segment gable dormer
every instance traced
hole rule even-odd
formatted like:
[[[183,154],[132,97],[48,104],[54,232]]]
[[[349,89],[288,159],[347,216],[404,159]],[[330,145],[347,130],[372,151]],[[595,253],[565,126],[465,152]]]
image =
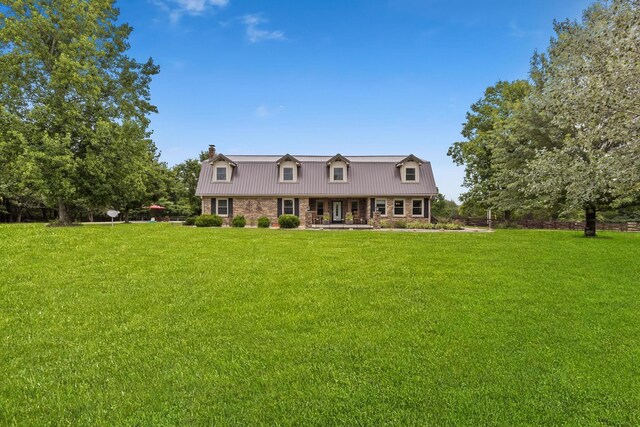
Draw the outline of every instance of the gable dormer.
[[[297,159],[289,154],[287,154],[280,158],[276,163],[278,167],[278,179],[280,183],[294,183],[298,182],[298,174],[299,168],[301,164]]]
[[[333,157],[327,161],[327,166],[329,169],[329,174],[330,182],[335,183],[344,183],[348,182],[348,170],[350,165],[350,161],[345,157],[340,154],[338,154]]]
[[[419,183],[420,175],[419,170],[420,166],[425,162],[412,154],[411,154],[395,165],[398,169],[399,167],[401,180],[404,183]]]
[[[231,182],[233,170],[237,165],[232,161],[228,158],[222,154],[218,154],[209,160],[209,162],[213,171],[212,178],[212,182]]]

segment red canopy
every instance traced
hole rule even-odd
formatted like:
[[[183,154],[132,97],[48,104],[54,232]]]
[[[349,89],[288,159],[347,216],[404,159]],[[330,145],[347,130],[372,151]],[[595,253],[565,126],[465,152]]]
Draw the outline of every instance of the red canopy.
[[[161,210],[167,209],[165,207],[158,205],[154,205],[156,204],[149,206],[148,209],[152,209]]]

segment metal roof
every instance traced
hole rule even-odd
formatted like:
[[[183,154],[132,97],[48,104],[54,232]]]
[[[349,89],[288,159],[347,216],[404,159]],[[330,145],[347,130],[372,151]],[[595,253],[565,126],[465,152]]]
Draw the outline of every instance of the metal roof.
[[[298,181],[294,183],[279,183],[278,167],[276,163],[282,156],[248,155],[229,155],[225,156],[237,165],[232,171],[231,182],[213,182],[213,169],[208,159],[202,162],[196,193],[199,196],[415,196],[436,195],[438,191],[434,179],[430,163],[426,162],[419,166],[420,183],[402,183],[399,169],[396,165],[408,156],[404,155],[394,156],[345,156],[351,163],[347,173],[347,183],[330,182],[329,168],[325,163],[334,156],[294,156],[300,163],[298,170]]]

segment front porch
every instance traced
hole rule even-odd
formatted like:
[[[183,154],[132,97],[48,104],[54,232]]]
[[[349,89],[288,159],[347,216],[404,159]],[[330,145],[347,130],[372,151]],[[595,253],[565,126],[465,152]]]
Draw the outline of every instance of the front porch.
[[[365,226],[362,228],[371,228],[369,224],[370,214],[366,198],[311,198],[309,200],[309,210],[311,213],[311,220],[312,228],[354,228],[354,226]]]

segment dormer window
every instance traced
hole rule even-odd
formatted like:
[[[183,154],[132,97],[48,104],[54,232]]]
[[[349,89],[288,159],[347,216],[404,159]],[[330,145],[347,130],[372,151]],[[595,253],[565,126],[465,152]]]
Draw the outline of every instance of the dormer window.
[[[215,182],[230,182],[233,174],[232,173],[233,169],[237,166],[235,162],[232,161],[228,158],[221,154],[216,155],[216,156],[209,160],[213,172],[212,181]]]
[[[418,172],[420,167],[424,162],[424,161],[414,155],[410,155],[395,165],[399,169],[400,173],[399,173],[401,181],[404,183],[419,183],[420,177]]]
[[[338,153],[337,155],[333,157],[327,161],[327,165],[329,168],[329,174],[330,182],[341,183],[346,183],[348,179],[348,170],[350,163],[348,159]]]
[[[288,154],[280,158],[276,163],[278,170],[278,178],[279,182],[286,183],[296,183],[298,182],[300,163],[296,158]]]
[[[283,181],[294,181],[294,168],[292,167],[284,167],[283,170]]]
[[[333,180],[336,181],[344,181],[344,168],[342,167],[337,166],[333,168]]]
[[[216,180],[219,181],[226,181],[227,179],[227,168],[225,167],[217,167],[216,170]]]

